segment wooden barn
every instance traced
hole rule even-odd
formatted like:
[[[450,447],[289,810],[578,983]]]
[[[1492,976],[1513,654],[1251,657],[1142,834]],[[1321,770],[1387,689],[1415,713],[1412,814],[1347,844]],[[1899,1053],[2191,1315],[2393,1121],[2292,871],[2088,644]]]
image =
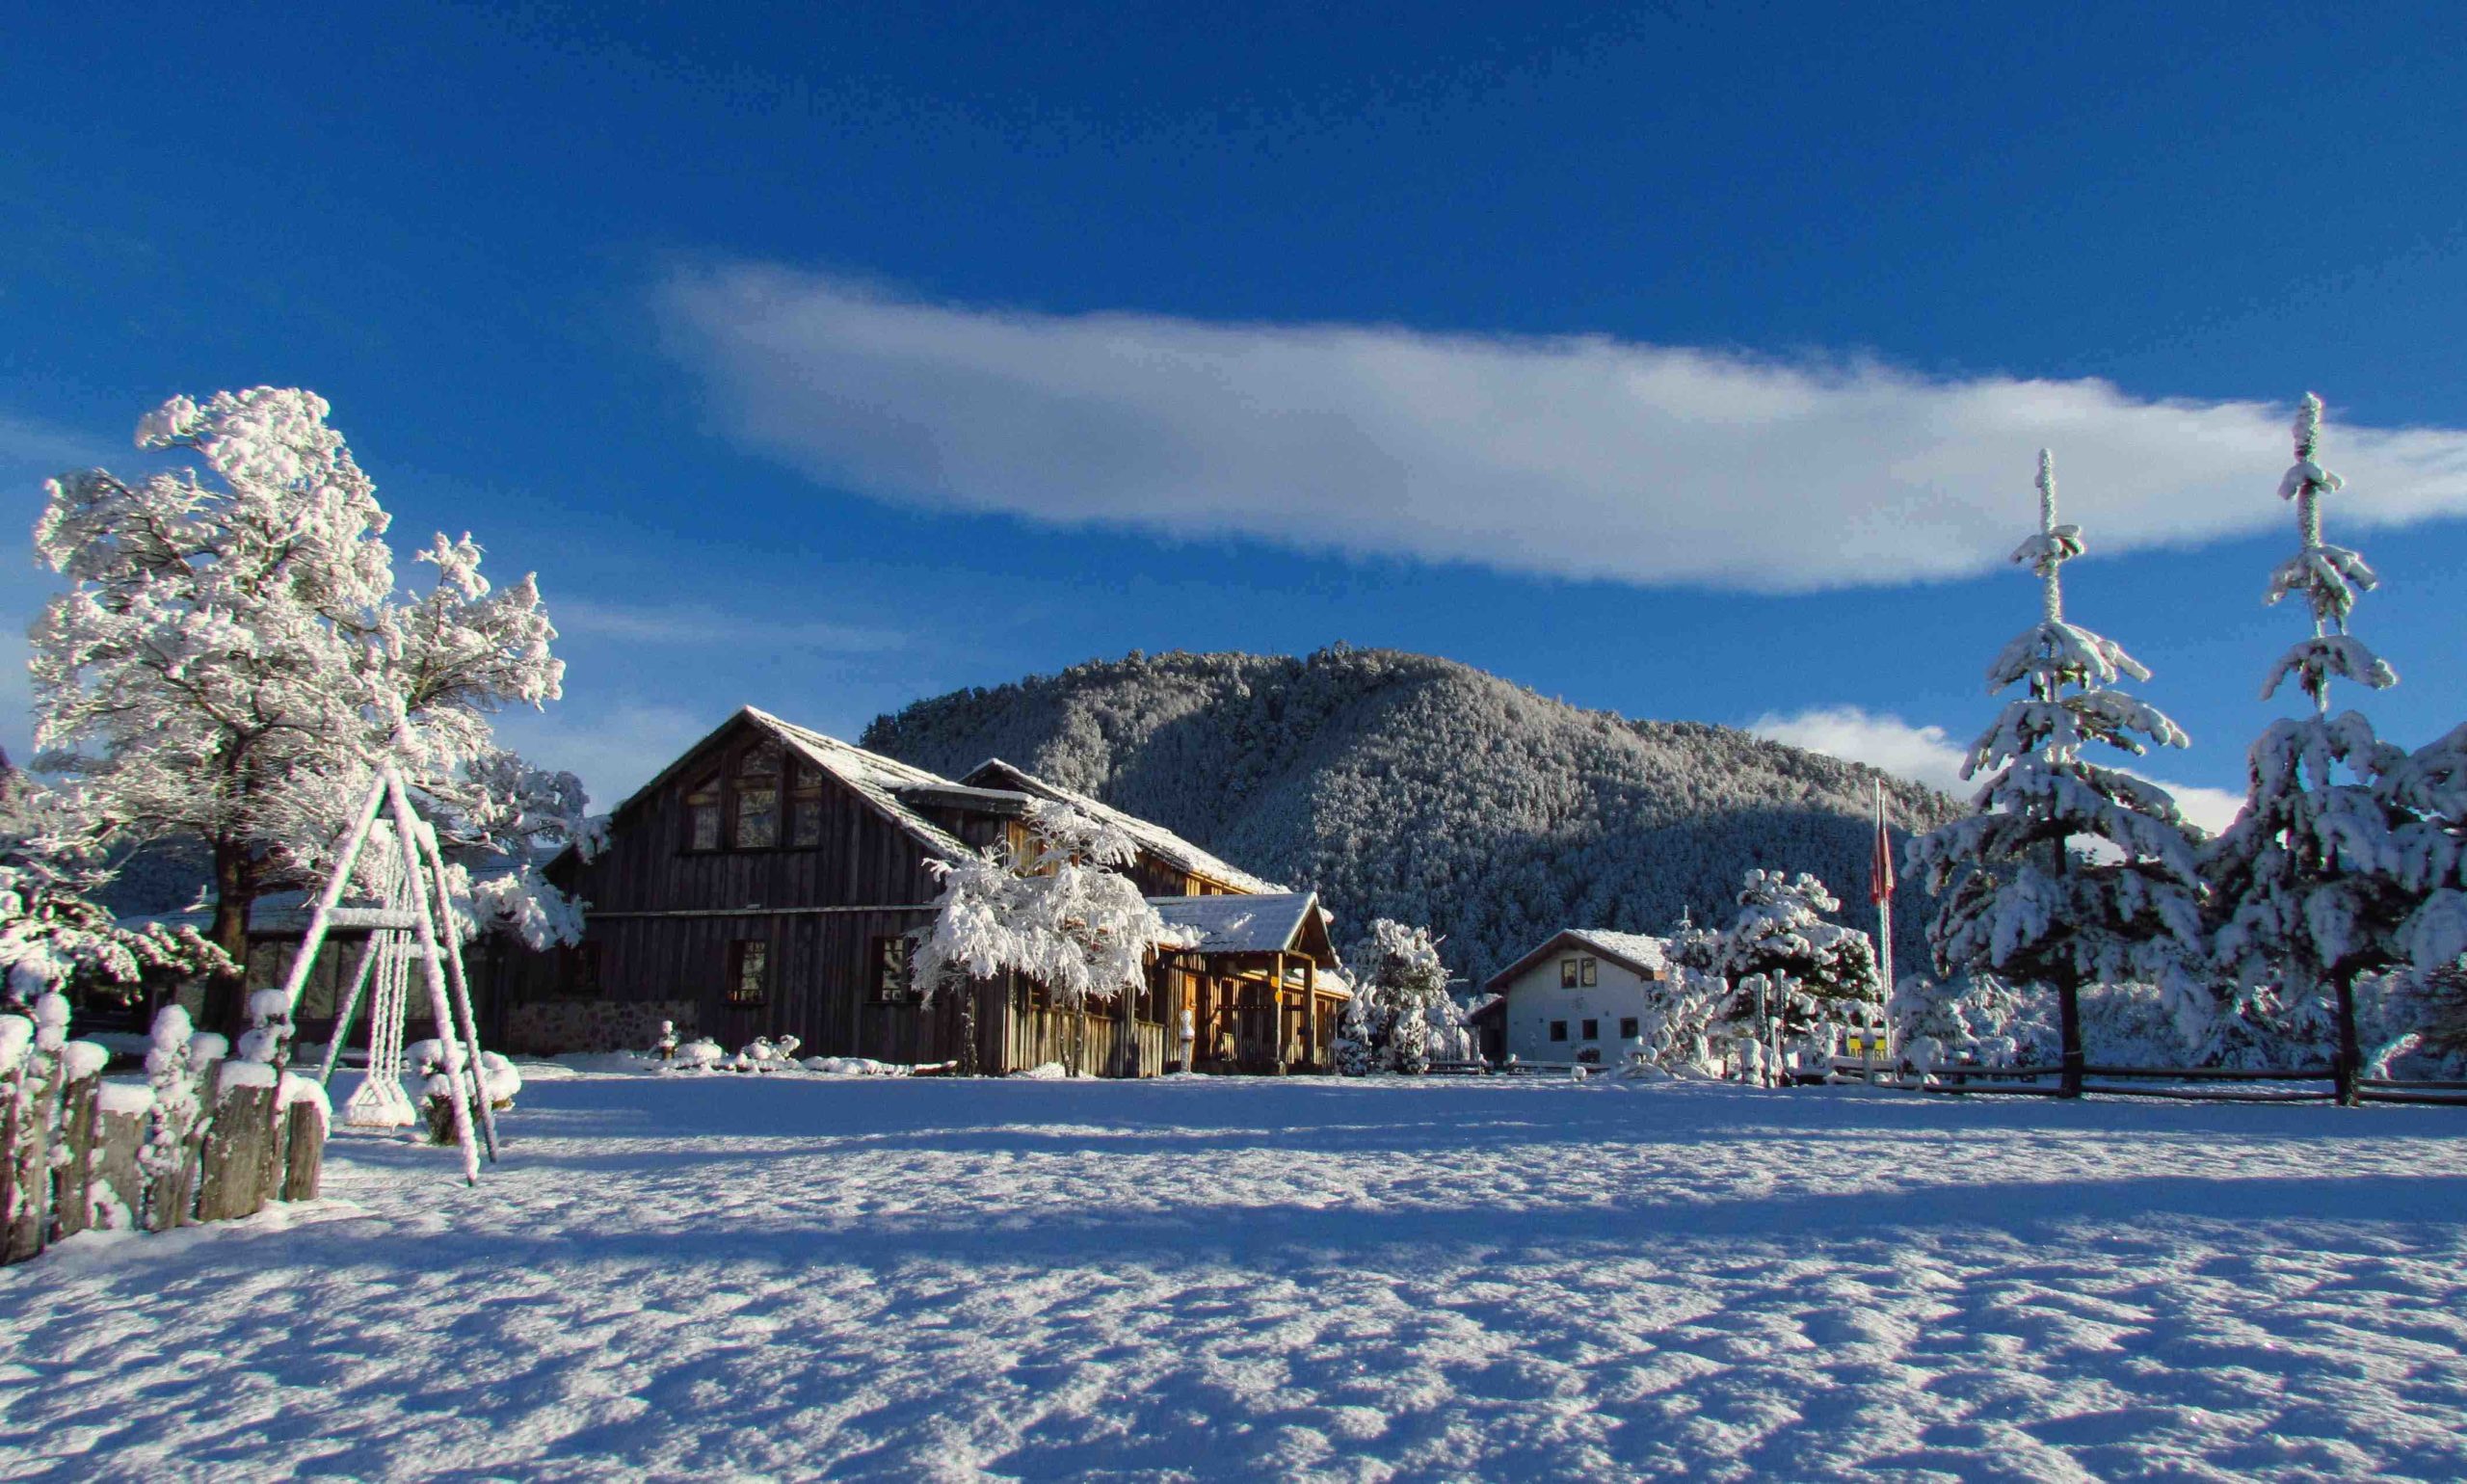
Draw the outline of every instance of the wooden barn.
[[[1133,875],[1163,915],[1204,934],[1198,947],[1159,961],[1145,991],[1081,1020],[1052,1008],[1042,987],[1014,976],[975,987],[975,1063],[990,1073],[1063,1060],[1076,1039],[1084,1066],[1115,1074],[1146,1075],[1176,1067],[1273,1072],[1322,1069],[1344,987],[1317,901],[1250,875],[1167,832],[995,759],[954,782],[745,707],[614,810],[605,847],[588,861],[570,851],[548,866],[550,878],[587,903],[585,941],[543,954],[516,953],[492,974],[506,1039],[517,1051],[643,1047],[661,1019],[733,1048],[759,1036],[800,1038],[802,1054],[860,1056],[909,1064],[960,1061],[967,1019],[958,994],[924,1002],[909,976],[910,934],[930,923],[938,886],[927,865],[1007,838],[1035,798],[1064,801],[1121,824],[1140,847]]]

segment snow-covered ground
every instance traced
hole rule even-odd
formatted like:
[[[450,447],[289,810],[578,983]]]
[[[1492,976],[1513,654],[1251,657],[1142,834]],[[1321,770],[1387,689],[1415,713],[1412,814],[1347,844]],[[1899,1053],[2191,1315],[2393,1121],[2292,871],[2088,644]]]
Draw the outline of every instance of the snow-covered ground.
[[[164,1239],[78,1242],[0,1277],[0,1473],[10,1477],[812,1475],[907,1477],[1883,1477],[2460,1478],[2467,1466],[2467,1112],[1923,1100],[1857,1092],[1491,1081],[1170,1080],[1149,1084],[580,1075],[535,1068],[501,1167],[466,1192],[449,1153],[359,1137],[336,1145],[324,1206]]]

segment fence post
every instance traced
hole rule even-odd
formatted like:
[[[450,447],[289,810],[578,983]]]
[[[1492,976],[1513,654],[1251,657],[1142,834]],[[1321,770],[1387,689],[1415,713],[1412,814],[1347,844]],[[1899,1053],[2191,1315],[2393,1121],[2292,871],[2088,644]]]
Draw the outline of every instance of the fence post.
[[[2352,975],[2340,971],[2335,985],[2339,1041],[2333,1071],[2336,1100],[2343,1106],[2360,1105],[2357,1087],[2361,1058],[2356,1021]]]
[[[320,1186],[323,1146],[327,1130],[324,1117],[313,1103],[305,1100],[293,1103],[288,1110],[284,1171],[280,1198],[285,1201],[303,1201],[316,1199]]]
[[[40,1255],[48,1244],[52,1184],[49,1128],[51,1107],[61,1094],[57,1065],[52,1077],[37,1080],[30,1070],[19,1073],[16,1098],[12,1100],[15,1122],[10,1152],[15,1191],[13,1217],[0,1236],[5,1245],[0,1261],[18,1262]]]
[[[64,1092],[63,1132],[68,1158],[58,1170],[54,1201],[59,1234],[64,1237],[83,1232],[92,1225],[92,1193],[97,1134],[100,1077],[98,1073],[69,1084]]]
[[[261,1209],[267,1155],[266,1145],[272,1134],[274,1089],[244,1085],[216,1100],[201,1159],[198,1203],[198,1220],[205,1222],[242,1218]]]

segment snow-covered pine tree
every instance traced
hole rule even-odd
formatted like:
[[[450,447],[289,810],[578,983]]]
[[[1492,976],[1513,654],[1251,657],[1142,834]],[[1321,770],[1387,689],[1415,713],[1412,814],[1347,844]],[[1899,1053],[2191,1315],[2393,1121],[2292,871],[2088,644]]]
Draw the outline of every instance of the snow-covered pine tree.
[[[2277,1013],[2301,1017],[2306,1004],[2326,990],[2334,1001],[2337,1085],[2342,1101],[2352,1102],[2360,1065],[2353,990],[2359,977],[2408,961],[2415,939],[2430,949],[2445,941],[2446,900],[2428,890],[2440,881],[2441,831],[2410,812],[2409,803],[2438,810],[2446,794],[2436,743],[2420,767],[2380,738],[2361,711],[2330,715],[2330,683],[2343,678],[2377,691],[2398,682],[2393,669],[2347,628],[2357,598],[2378,581],[2358,552],[2323,541],[2321,500],[2344,482],[2320,464],[2321,402],[2308,392],[2294,422],[2295,459],[2278,491],[2296,508],[2300,549],[2272,572],[2267,602],[2300,595],[2310,612],[2312,634],[2288,649],[2268,674],[2261,694],[2268,701],[2291,677],[2312,703],[2312,714],[2273,721],[2249,750],[2247,801],[2236,824],[2205,850],[2203,863],[2214,893],[2215,951],[2244,995],[2275,996]]]
[[[2078,526],[2058,523],[2053,457],[2042,449],[2039,471],[2041,528],[2012,554],[2042,580],[2041,620],[2004,647],[1987,672],[1990,693],[2020,683],[2024,688],[1975,744],[1962,769],[1966,779],[1993,770],[1973,800],[1976,812],[1911,842],[1907,860],[1941,902],[1929,935],[1940,975],[1986,972],[2051,985],[2058,997],[2063,1093],[2079,1096],[2083,1066],[2078,994],[2083,983],[2168,972],[2202,947],[2201,886],[2188,829],[2165,789],[2081,756],[2083,744],[2096,741],[2140,756],[2152,746],[2185,746],[2187,735],[2164,713],[2114,687],[2120,675],[2146,680],[2151,673],[2111,641],[2065,620],[2059,569],[2085,548]]]
[[[1777,1040],[1801,1043],[1810,1050],[1825,1047],[1839,1023],[1865,1023],[1881,1004],[1873,941],[1866,933],[1823,920],[1821,914],[1839,910],[1840,903],[1814,874],[1751,868],[1743,877],[1732,924],[1718,931],[1684,927],[1672,941],[1673,961],[1703,984],[1720,983],[1723,1001],[1710,1019],[1757,1052],[1741,1059],[1753,1074],[1761,1068],[1766,1078],[1779,1072],[1769,1049]]]
[[[1368,985],[1356,987],[1341,1012],[1332,1048],[1334,1064],[1339,1073],[1347,1076],[1366,1076],[1376,1065],[1376,1031]]]
[[[1426,928],[1381,917],[1370,924],[1375,964],[1366,991],[1386,1026],[1385,1064],[1393,1070],[1408,1074],[1426,1074],[1431,1065],[1431,1011],[1447,1003],[1446,977],[1437,941]]]
[[[98,468],[50,481],[35,538],[39,557],[70,581],[32,627],[40,767],[70,777],[78,811],[97,833],[124,839],[197,837],[212,850],[216,908],[211,937],[235,966],[215,978],[206,1020],[236,1030],[247,907],[268,884],[311,872],[328,854],[377,767],[392,761],[419,791],[446,844],[520,862],[535,840],[581,833],[579,783],[527,766],[492,743],[488,716],[507,703],[538,704],[560,696],[562,664],[548,654],[552,630],[532,578],[495,590],[479,574],[480,547],[440,536],[419,556],[438,576],[425,596],[398,597],[385,514],[317,395],[304,390],[260,387],[199,402],[175,397],[140,423],[138,446],[197,453],[215,478],[189,469],[127,482]],[[484,903],[539,934],[573,926],[553,903],[530,915],[501,888]],[[514,894],[539,903],[554,888],[517,869]]]
[[[1057,802],[1031,802],[1022,837],[955,861],[928,861],[942,884],[933,925],[912,953],[913,980],[928,999],[947,990],[974,998],[974,984],[1015,970],[1046,987],[1055,1007],[1075,1017],[1069,1071],[1079,1073],[1088,1006],[1136,994],[1147,982],[1148,966],[1155,952],[1189,946],[1196,935],[1166,923],[1122,869],[1135,861],[1136,843],[1119,827]]]

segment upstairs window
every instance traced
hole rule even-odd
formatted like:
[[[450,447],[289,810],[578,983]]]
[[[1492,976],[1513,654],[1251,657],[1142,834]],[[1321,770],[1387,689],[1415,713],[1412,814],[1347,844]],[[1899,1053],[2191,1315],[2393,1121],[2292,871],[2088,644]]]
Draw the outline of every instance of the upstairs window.
[[[768,941],[761,940],[742,940],[730,943],[727,997],[729,1004],[735,1006],[758,1006],[767,1002],[768,960]]]
[[[684,796],[687,849],[699,851],[719,850],[721,843],[721,789],[718,775],[712,775],[690,786]]]
[[[1574,957],[1560,961],[1560,983],[1562,988],[1575,988],[1578,986],[1578,962]]]
[[[747,751],[739,759],[734,791],[734,846],[739,849],[765,849],[777,846],[780,841],[782,753],[778,742],[766,739]]]
[[[1583,958],[1578,961],[1579,968],[1579,984],[1584,987],[1594,987],[1597,983],[1597,961],[1592,958]]]
[[[808,762],[797,760],[794,766],[793,782],[789,797],[789,844],[794,847],[809,848],[821,845],[823,833],[822,808],[823,802],[823,782],[820,771]]]

